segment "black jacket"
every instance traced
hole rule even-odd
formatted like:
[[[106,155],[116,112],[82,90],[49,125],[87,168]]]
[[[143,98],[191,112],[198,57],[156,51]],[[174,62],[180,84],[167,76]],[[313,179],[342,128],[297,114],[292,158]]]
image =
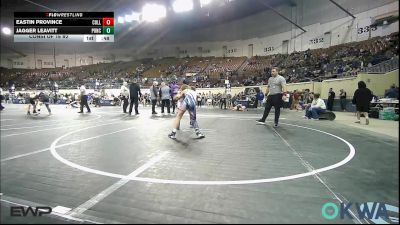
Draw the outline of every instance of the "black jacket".
[[[329,91],[328,101],[334,101],[335,97],[335,93],[336,92],[332,91],[330,93]]]
[[[373,95],[371,91],[367,88],[360,88],[356,90],[353,97],[352,103],[356,105],[356,107],[357,111],[362,112],[368,112],[369,110],[370,103],[373,97]]]
[[[130,95],[130,99],[137,98],[142,95],[140,90],[140,86],[136,83],[132,83],[129,87]]]

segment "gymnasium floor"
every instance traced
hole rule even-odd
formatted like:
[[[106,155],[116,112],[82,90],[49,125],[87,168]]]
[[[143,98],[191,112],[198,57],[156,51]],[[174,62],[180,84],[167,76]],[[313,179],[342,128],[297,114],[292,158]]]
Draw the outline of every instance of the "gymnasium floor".
[[[176,141],[168,138],[174,116],[150,116],[150,107],[139,109],[142,115],[129,117],[118,107],[92,108],[92,114],[78,114],[76,109],[66,109],[62,106],[52,106],[53,116],[47,116],[46,110],[37,116],[25,116],[25,105],[6,105],[6,110],[1,113],[1,223],[209,223],[374,223],[378,221],[359,218],[356,208],[350,207],[351,220],[347,215],[343,220],[338,216],[331,221],[322,216],[322,208],[325,203],[332,202],[340,208],[340,203],[380,202],[397,208],[397,213],[388,222],[398,221],[399,191],[399,143],[397,138],[333,121],[310,121],[300,118],[304,114],[286,110],[282,111],[280,127],[274,129],[270,122],[265,125],[257,125],[255,120],[260,118],[262,109],[245,112],[237,112],[214,109],[199,109],[198,122],[207,138],[196,139],[193,131],[189,129],[188,115],[184,117]],[[11,216],[10,209],[15,206],[50,206],[53,210],[51,215],[19,217]],[[273,111],[268,119],[273,119]]]

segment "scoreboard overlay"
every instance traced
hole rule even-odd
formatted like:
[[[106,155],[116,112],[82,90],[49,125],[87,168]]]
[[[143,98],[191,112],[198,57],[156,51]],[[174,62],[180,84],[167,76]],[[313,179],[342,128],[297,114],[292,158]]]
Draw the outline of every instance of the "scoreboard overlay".
[[[14,12],[14,42],[114,42],[114,12]]]

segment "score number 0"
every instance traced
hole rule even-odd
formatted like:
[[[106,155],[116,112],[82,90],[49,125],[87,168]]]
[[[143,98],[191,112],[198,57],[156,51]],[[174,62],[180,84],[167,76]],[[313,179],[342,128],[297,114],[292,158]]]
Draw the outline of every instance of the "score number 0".
[[[103,34],[113,34],[114,32],[114,18],[103,18]]]
[[[114,18],[103,18],[103,26],[114,26]]]

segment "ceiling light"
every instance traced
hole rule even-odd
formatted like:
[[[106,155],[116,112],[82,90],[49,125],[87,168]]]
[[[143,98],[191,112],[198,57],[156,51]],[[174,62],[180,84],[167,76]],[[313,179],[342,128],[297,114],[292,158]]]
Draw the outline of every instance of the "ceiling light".
[[[177,13],[189,11],[193,9],[193,1],[191,0],[175,0],[172,5],[175,12],[177,12]]]
[[[7,27],[3,27],[2,30],[3,33],[7,35],[10,35],[11,33],[11,29]]]
[[[200,0],[200,6],[202,7],[211,3],[212,0]]]
[[[145,4],[142,10],[142,19],[143,21],[152,22],[158,21],[160,19],[166,17],[166,9],[164,6],[156,4]]]

